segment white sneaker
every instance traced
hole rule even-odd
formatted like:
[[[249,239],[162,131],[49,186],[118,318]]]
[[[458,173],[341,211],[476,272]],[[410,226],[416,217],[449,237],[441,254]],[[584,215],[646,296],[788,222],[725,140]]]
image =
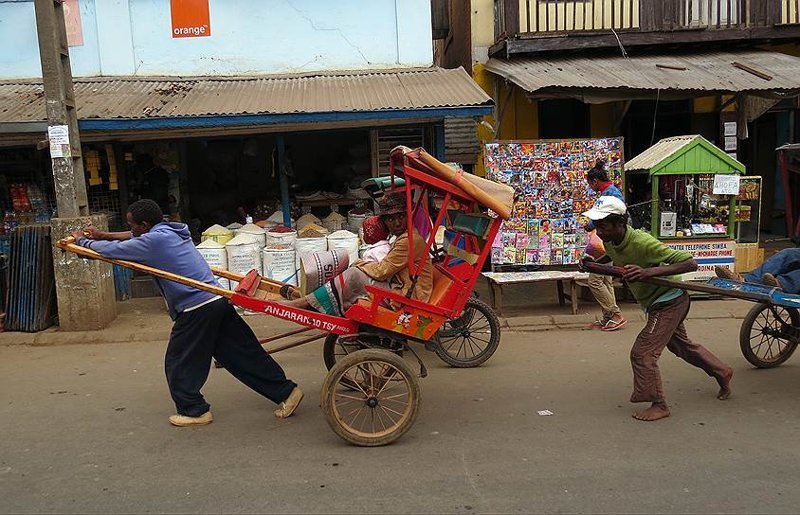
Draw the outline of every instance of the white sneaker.
[[[197,417],[194,417],[176,414],[169,417],[169,422],[174,426],[181,427],[185,427],[205,425],[210,424],[213,420],[213,414],[209,411]]]
[[[292,391],[287,399],[279,405],[278,409],[274,410],[274,415],[278,418],[287,418],[292,415],[301,402],[305,394],[296,386]]]

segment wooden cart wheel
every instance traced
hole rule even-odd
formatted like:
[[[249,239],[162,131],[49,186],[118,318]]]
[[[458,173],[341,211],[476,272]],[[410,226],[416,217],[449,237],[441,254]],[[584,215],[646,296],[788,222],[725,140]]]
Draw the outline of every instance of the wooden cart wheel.
[[[435,344],[435,350],[440,359],[452,367],[461,368],[477,367],[489,359],[498,348],[500,339],[500,325],[498,317],[488,305],[479,299],[471,298],[466,303],[464,312],[461,316],[446,323],[445,328],[439,332],[439,342]]]
[[[331,370],[336,363],[344,357],[358,350],[366,348],[367,347],[359,342],[357,334],[340,336],[332,333],[329,333],[325,340],[323,347],[323,359],[327,370]]]
[[[418,416],[420,403],[420,390],[418,378],[410,367],[401,357],[386,350],[374,349],[366,349],[356,351],[342,358],[330,370],[323,383],[321,395],[321,406],[327,421],[334,432],[346,441],[359,446],[380,446],[388,444],[399,438],[411,428]],[[357,390],[352,388],[353,383],[357,384]]]
[[[792,355],[799,343],[796,333],[800,327],[800,314],[797,309],[765,304],[757,304],[749,311],[742,324],[740,331],[740,348],[747,361],[758,368],[772,368],[781,365]]]

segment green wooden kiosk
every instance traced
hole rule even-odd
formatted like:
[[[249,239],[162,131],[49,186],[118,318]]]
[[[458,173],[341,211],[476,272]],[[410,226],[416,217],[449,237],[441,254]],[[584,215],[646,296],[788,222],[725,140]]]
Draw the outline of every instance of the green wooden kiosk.
[[[699,273],[692,274],[692,279],[712,276],[714,266],[721,265],[733,268],[736,245],[734,241],[735,227],[736,194],[714,194],[715,175],[745,175],[745,166],[700,135],[686,135],[663,139],[625,164],[626,197],[634,223],[671,246],[691,252],[700,265]]]

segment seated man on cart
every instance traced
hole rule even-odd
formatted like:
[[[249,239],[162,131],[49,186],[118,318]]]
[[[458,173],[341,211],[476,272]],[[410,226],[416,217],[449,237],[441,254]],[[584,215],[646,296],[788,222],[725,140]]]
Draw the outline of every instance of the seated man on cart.
[[[380,262],[369,262],[359,261],[331,280],[306,296],[284,302],[285,304],[302,309],[312,308],[323,313],[339,316],[344,316],[348,309],[360,299],[369,297],[364,286],[371,285],[393,290],[405,295],[412,291],[411,298],[425,302],[429,300],[432,289],[433,268],[425,241],[415,228],[413,232],[413,246],[415,259],[424,261],[415,282],[411,277],[408,269],[410,248],[407,227],[407,211],[404,191],[390,191],[378,200],[378,214],[391,235],[395,238],[387,255]]]
[[[726,267],[715,266],[716,276],[740,282],[758,283],[782,289],[784,293],[793,294],[800,294],[800,248],[789,248],[780,251],[770,257],[760,266],[750,271],[739,274]]]

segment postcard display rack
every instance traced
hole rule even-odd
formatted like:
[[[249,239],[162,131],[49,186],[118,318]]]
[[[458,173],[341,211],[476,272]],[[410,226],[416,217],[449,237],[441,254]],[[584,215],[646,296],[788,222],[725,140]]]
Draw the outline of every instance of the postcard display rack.
[[[493,271],[545,266],[560,267],[576,265],[582,257],[587,241],[587,233],[584,227],[586,220],[579,220],[581,213],[589,209],[595,201],[595,194],[587,185],[586,174],[598,160],[605,161],[611,180],[621,187],[623,146],[622,138],[518,141],[499,141],[486,144],[485,155],[487,178],[512,186],[515,190],[515,202],[513,214],[504,224],[493,244],[491,258]]]

